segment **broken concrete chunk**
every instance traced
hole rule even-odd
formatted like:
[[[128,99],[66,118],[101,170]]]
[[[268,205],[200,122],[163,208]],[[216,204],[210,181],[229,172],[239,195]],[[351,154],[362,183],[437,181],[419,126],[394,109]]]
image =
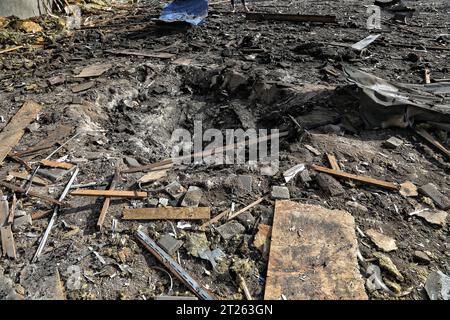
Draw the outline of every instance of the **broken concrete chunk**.
[[[249,229],[252,228],[255,223],[255,217],[249,212],[247,211],[242,213],[237,216],[237,220],[241,223],[247,228]]]
[[[159,239],[158,244],[160,246],[170,255],[174,255],[179,248],[183,245],[182,241],[176,239],[169,234],[165,234]]]
[[[308,170],[307,169],[303,170],[300,174],[300,177],[303,183],[307,184],[308,183],[312,181],[312,178],[311,178]]]
[[[425,285],[425,289],[428,295],[431,300],[450,300],[450,277],[440,271],[432,271],[428,276]]]
[[[318,173],[316,178],[318,184],[323,191],[332,196],[337,196],[341,195],[345,193],[345,189],[342,186],[336,179],[331,176],[327,174],[322,173]]]
[[[429,264],[431,261],[430,257],[424,252],[422,251],[416,251],[418,250],[414,251],[414,257],[413,255],[414,260],[422,264]]]
[[[290,197],[289,189],[287,187],[279,186],[273,186],[272,188],[271,195],[272,199],[289,199]]]
[[[450,200],[438,190],[436,186],[432,183],[429,183],[419,188],[419,192],[420,192],[425,195],[432,199],[435,204],[442,210],[446,210],[450,208]]]
[[[403,144],[403,141],[395,137],[392,137],[390,138],[383,143],[385,144],[383,144],[386,148],[395,149],[399,147]]]
[[[166,186],[165,191],[175,199],[179,199],[182,195],[183,196],[186,191],[186,189],[177,181],[173,181],[173,182]]]
[[[427,221],[428,223],[442,227],[446,225],[447,221],[448,213],[444,211],[439,210],[435,210],[423,209],[425,210],[420,210],[416,212],[410,213],[410,215],[415,215],[420,217]]]
[[[133,167],[140,167],[141,165],[137,160],[131,157],[125,156],[124,159],[124,161],[128,166]]]
[[[224,240],[229,240],[235,236],[241,234],[245,232],[245,227],[241,224],[238,222],[234,220],[232,220],[220,226],[216,229],[219,234],[221,235]]]
[[[185,195],[181,204],[181,206],[186,207],[198,207],[199,204],[203,194],[202,190],[198,187],[194,186],[190,186],[187,191]]]
[[[393,276],[399,281],[403,282],[404,281],[404,277],[403,276],[399,271],[396,266],[389,257],[379,252],[376,252],[372,255],[377,258],[379,263],[380,267],[388,272]]]
[[[239,189],[248,193],[252,192],[252,176],[248,175],[239,175],[237,178],[238,183],[238,187]]]
[[[14,219],[13,226],[13,230],[15,231],[19,229],[25,228],[32,225],[32,219],[31,215],[27,214],[28,215],[21,216]]]
[[[373,229],[370,229],[366,231],[366,235],[370,238],[377,247],[385,252],[389,252],[392,251],[397,250],[395,239],[394,239],[383,234]]]

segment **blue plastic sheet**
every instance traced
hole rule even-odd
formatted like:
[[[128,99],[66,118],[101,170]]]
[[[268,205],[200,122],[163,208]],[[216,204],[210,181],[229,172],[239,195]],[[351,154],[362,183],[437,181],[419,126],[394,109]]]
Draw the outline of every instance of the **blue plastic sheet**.
[[[176,0],[171,3],[165,6],[162,11],[159,19],[166,22],[183,21],[187,22],[193,25],[198,25],[204,21],[208,14],[208,0]]]

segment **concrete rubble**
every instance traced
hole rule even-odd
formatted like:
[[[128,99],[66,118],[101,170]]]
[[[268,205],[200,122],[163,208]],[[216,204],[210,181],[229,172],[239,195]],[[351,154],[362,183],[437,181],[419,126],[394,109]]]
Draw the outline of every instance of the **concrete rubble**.
[[[239,3],[232,14],[229,2],[203,2],[199,16],[176,15],[178,0],[166,14],[178,22],[165,22],[159,17],[166,2],[113,0],[22,1],[2,0],[0,10],[0,299],[14,300],[185,300],[289,300],[302,299],[423,300],[448,299],[450,266],[449,224],[450,202],[450,88],[448,20],[449,1],[439,0],[376,1],[372,0],[322,1],[299,0],[289,1],[262,0],[247,3],[249,13]],[[374,4],[381,6],[380,26],[373,26],[366,9]]]

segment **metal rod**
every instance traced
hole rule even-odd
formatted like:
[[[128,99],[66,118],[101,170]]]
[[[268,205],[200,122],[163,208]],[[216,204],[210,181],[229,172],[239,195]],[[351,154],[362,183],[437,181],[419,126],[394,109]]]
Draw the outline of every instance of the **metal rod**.
[[[35,255],[34,256],[32,262],[36,262],[40,256],[45,245],[51,230],[57,218],[60,206],[56,205],[54,209],[53,213],[46,230],[41,240],[38,248]],[[67,195],[69,191],[71,186],[75,180],[77,175],[79,171],[79,167],[77,166],[71,177],[64,190],[59,199],[59,201],[63,201],[64,199]]]
[[[183,269],[176,261],[161,248],[151,239],[144,233],[140,229],[136,233],[138,239],[152,254],[172,272],[175,276],[192,290],[200,299],[207,300],[215,300],[214,296],[206,290]]]

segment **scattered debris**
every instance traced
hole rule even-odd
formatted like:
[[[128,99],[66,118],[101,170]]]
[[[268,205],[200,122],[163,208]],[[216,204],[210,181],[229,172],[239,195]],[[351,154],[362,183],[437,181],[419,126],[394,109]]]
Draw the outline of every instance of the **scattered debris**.
[[[159,208],[138,208],[134,209],[130,208],[124,209],[123,214],[123,220],[146,220],[163,219],[186,220],[196,220],[209,219],[211,210],[207,207],[161,207]]]
[[[272,189],[271,193],[271,197],[274,199],[289,199],[290,197],[289,189],[287,187],[279,186],[273,186]]]
[[[442,194],[438,189],[433,183],[429,183],[427,184],[422,186],[417,190],[421,193],[432,199],[435,204],[442,210],[446,210],[450,208],[450,202],[449,198]]]
[[[403,141],[395,137],[391,137],[383,143],[388,148],[395,149],[399,147],[403,144]]]
[[[447,221],[448,213],[444,211],[438,210],[424,209],[422,209],[409,213],[410,216],[416,216],[420,217],[424,219],[429,223],[439,226],[443,227],[446,225]]]
[[[169,255],[173,256],[179,248],[183,245],[182,241],[176,239],[169,234],[164,234],[158,241],[158,245],[166,251]]]
[[[298,164],[284,172],[283,174],[286,183],[293,179],[297,174],[305,170],[306,168],[304,164]]]
[[[383,234],[373,229],[370,229],[365,232],[368,237],[372,240],[377,247],[385,252],[389,252],[392,251],[397,250],[397,246],[395,241],[396,240]]]
[[[378,259],[378,262],[381,268],[387,271],[399,281],[403,282],[405,280],[404,279],[403,275],[399,272],[397,268],[390,258],[384,254],[377,252],[376,251],[373,255]]]
[[[408,181],[404,182],[405,183],[400,184],[400,194],[406,197],[416,197],[418,196],[418,192],[417,188],[412,182]]]
[[[203,194],[202,190],[198,187],[194,186],[190,186],[185,194],[183,199],[181,203],[181,206],[186,207],[198,207],[198,206],[203,195]]]
[[[232,220],[216,228],[217,232],[221,235],[224,240],[229,240],[233,238],[235,236],[241,234],[245,232],[245,227],[241,224],[236,221]]]

